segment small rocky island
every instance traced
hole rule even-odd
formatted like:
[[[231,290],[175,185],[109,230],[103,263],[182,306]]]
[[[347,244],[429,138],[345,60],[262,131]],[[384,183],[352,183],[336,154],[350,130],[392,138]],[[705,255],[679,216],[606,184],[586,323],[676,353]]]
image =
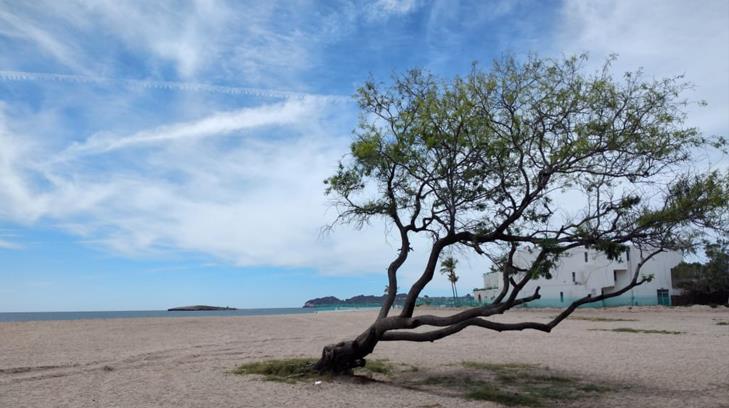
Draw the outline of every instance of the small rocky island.
[[[202,305],[195,305],[191,306],[187,306],[172,308],[168,309],[168,311],[211,311],[232,310],[237,310],[239,309],[228,307],[222,307]]]

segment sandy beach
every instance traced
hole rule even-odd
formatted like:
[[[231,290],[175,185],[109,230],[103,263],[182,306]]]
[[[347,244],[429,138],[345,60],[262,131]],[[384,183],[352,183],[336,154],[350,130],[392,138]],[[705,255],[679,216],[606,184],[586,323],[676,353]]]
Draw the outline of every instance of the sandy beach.
[[[332,381],[289,384],[265,381],[259,377],[235,375],[230,372],[239,364],[269,358],[317,356],[324,344],[356,336],[374,317],[373,310],[294,315],[239,317],[151,318],[0,323],[0,407],[376,407],[495,407],[500,405],[487,401],[476,401],[421,389],[407,389],[385,381],[374,382]],[[500,333],[474,328],[435,343],[380,343],[372,358],[419,367],[418,375],[439,372],[465,361],[536,364],[557,373],[588,379],[592,383],[610,385],[615,390],[587,400],[571,402],[567,406],[632,407],[729,407],[729,326],[717,324],[729,320],[728,308],[625,308],[606,310],[579,310],[578,319],[567,320],[551,334],[531,331]],[[498,318],[503,321],[545,320],[556,313],[551,310],[521,310]],[[682,334],[654,334],[610,331],[622,327],[647,330],[678,331]]]

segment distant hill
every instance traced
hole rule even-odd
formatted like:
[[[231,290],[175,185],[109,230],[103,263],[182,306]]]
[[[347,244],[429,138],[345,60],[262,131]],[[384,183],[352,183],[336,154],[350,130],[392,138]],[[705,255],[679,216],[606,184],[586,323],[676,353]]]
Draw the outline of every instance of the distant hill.
[[[345,300],[342,300],[334,296],[330,296],[308,300],[303,307],[308,308],[327,306],[351,306],[374,305],[382,305],[385,299],[385,295],[378,296],[370,295],[358,295]],[[397,294],[396,297],[395,304],[402,304],[407,296],[406,294]]]
[[[329,296],[307,300],[303,307],[308,308],[335,306],[351,307],[369,305],[375,306],[384,304],[385,295],[378,296],[370,295],[358,295],[345,300],[342,300],[333,296]],[[417,305],[433,305],[437,306],[444,305],[453,305],[453,299],[450,297],[431,297],[427,296],[417,299]],[[458,298],[459,305],[466,305],[474,303],[474,298],[469,294]],[[395,301],[395,305],[402,305],[407,295],[405,294],[398,294]]]
[[[187,306],[172,308],[168,309],[168,311],[207,311],[228,310],[237,310],[236,308],[226,307],[221,307],[202,305],[195,305],[191,306]]]

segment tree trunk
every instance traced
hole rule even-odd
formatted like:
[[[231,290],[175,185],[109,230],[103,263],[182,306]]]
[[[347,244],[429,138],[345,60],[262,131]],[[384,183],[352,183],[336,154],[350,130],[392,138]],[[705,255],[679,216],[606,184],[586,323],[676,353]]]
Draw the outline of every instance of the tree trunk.
[[[313,369],[321,373],[339,374],[350,373],[352,369],[359,367],[364,367],[366,363],[365,356],[369,355],[373,350],[378,341],[374,325],[356,339],[351,341],[344,341],[339,343],[327,345],[323,348],[320,360],[314,365]]]

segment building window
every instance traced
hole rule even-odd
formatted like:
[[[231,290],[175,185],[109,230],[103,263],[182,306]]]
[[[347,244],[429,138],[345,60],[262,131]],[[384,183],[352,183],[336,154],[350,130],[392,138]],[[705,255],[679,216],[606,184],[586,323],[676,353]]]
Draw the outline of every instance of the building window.
[[[560,292],[560,301],[563,302],[564,302],[564,296],[563,292]]]
[[[584,262],[587,263],[588,261],[588,254],[586,251],[584,254]]]
[[[626,260],[629,261],[630,261],[630,248],[626,249]]]
[[[572,279],[574,284],[577,284],[576,277],[576,272],[572,272]]]

